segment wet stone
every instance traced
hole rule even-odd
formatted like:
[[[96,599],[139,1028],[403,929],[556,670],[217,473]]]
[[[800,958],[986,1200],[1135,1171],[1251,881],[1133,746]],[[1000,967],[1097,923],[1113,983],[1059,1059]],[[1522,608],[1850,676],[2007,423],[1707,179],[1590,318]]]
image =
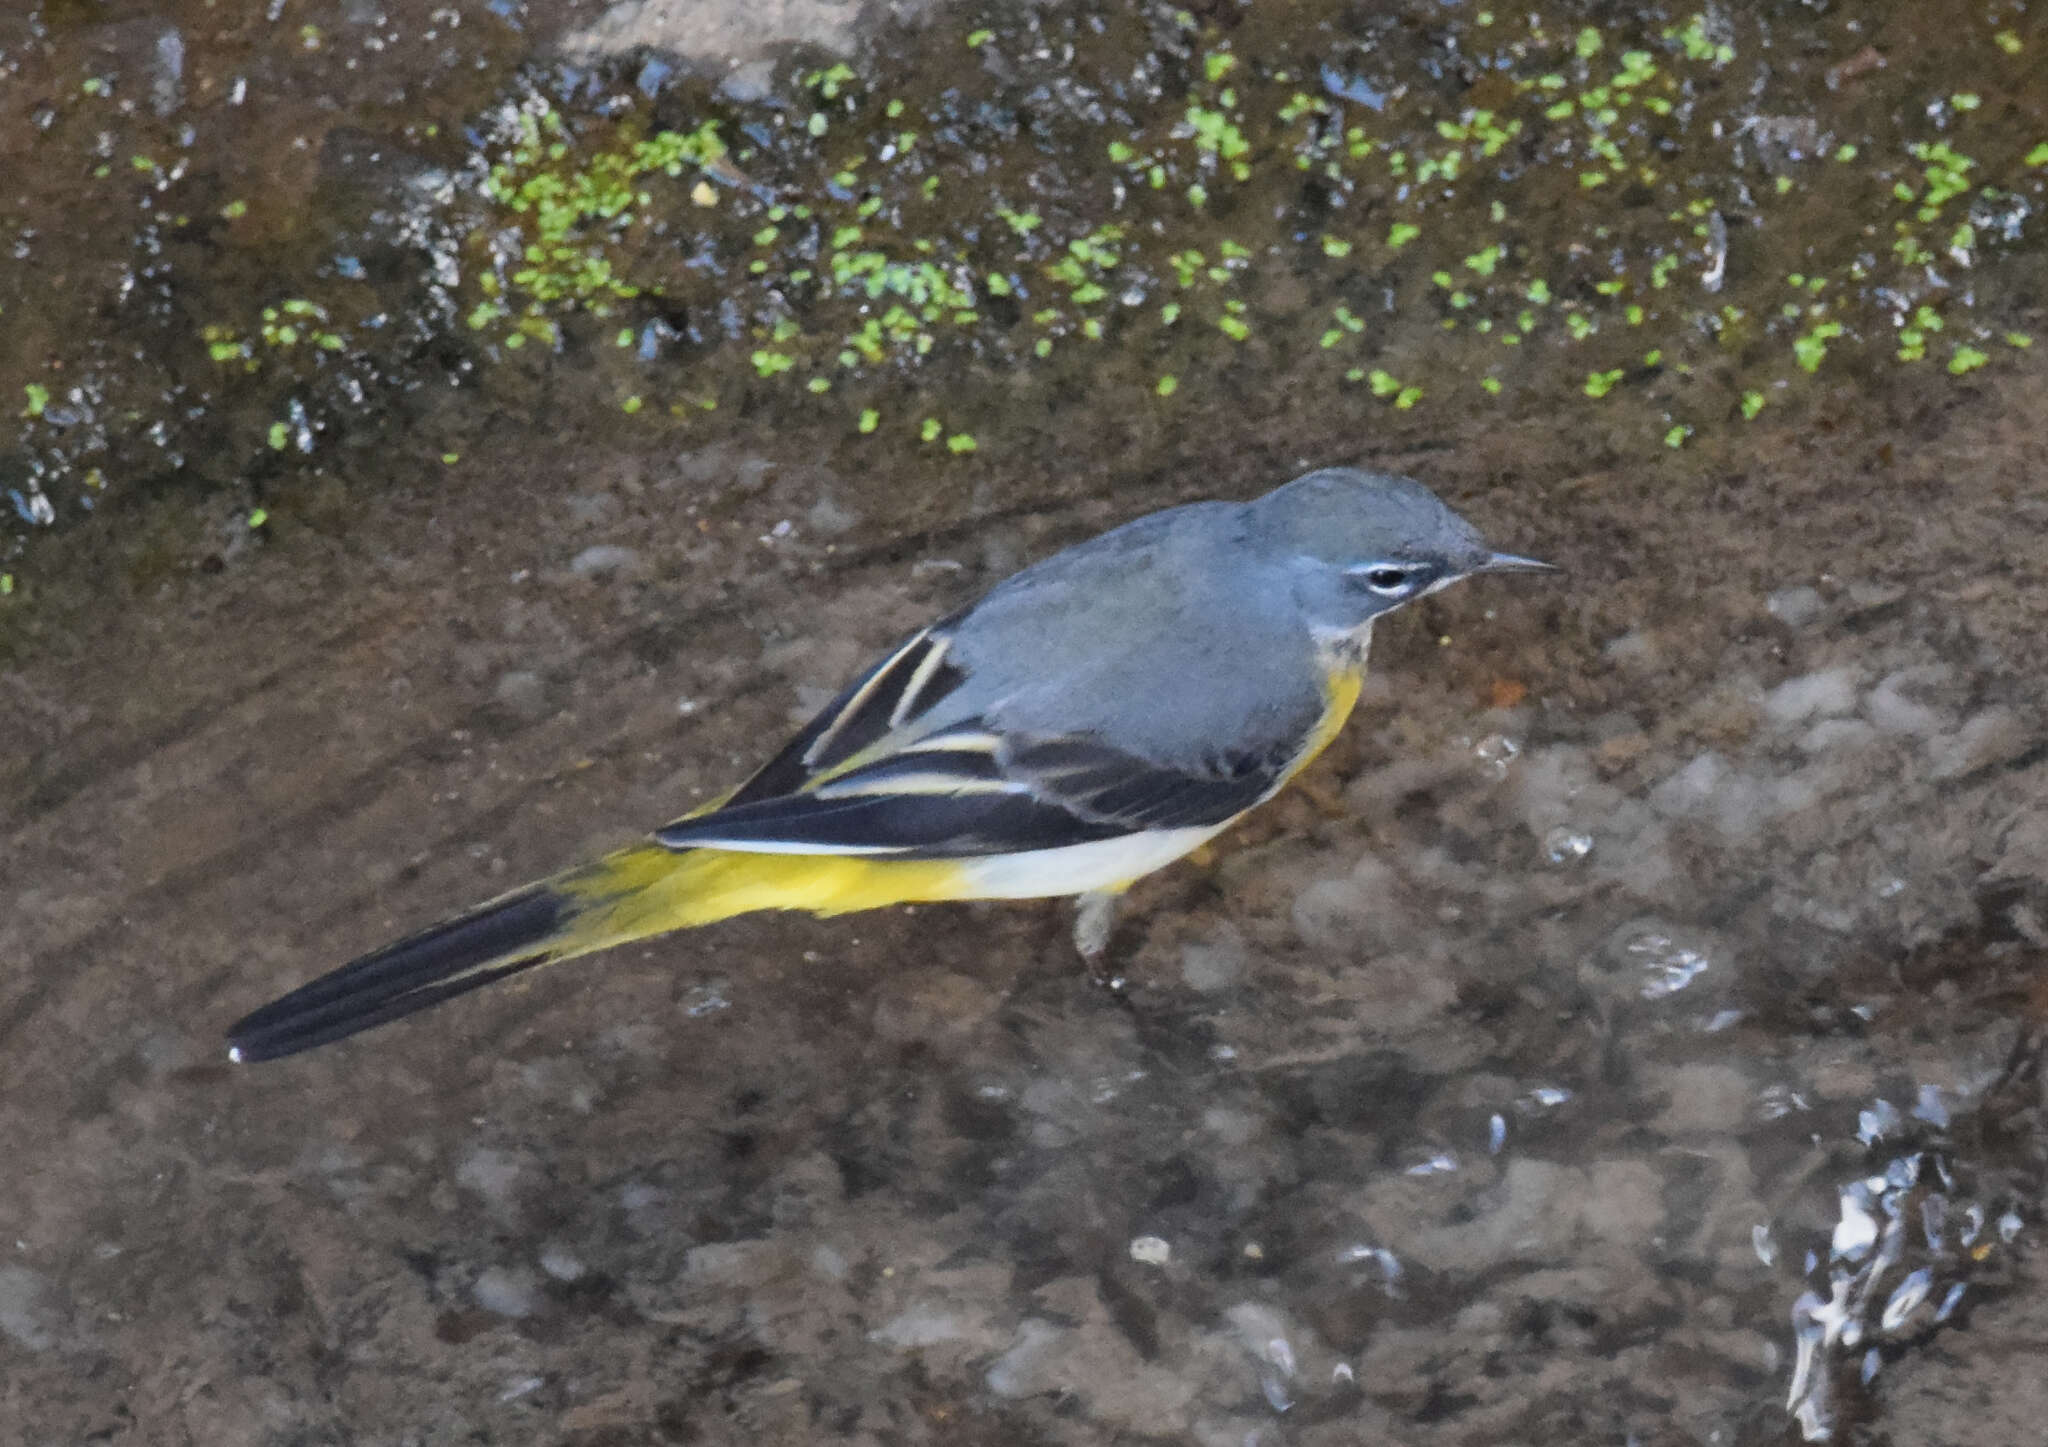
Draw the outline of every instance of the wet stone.
[[[1247,1146],[1257,1139],[1266,1124],[1261,1117],[1245,1111],[1219,1105],[1209,1107],[1202,1115],[1202,1127],[1225,1146],[1236,1148]]]
[[[734,65],[720,81],[719,92],[734,103],[747,104],[764,100],[771,94],[775,65],[773,59],[760,59]]]
[[[541,1283],[536,1274],[524,1267],[493,1266],[482,1272],[472,1287],[472,1297],[480,1307],[496,1315],[517,1319],[535,1314],[541,1303]]]
[[[1129,1244],[1128,1253],[1132,1260],[1142,1265],[1164,1268],[1171,1260],[1172,1252],[1170,1243],[1161,1237],[1147,1235],[1134,1238]]]
[[[1815,724],[1800,738],[1799,747],[1808,754],[1838,756],[1859,752],[1869,747],[1878,740],[1878,731],[1873,724],[1854,718],[1828,718]]]
[[[1009,1346],[988,1368],[982,1379],[994,1395],[1014,1400],[1056,1393],[1073,1401],[1102,1424],[1171,1435],[1179,1430],[1199,1384],[1185,1376],[1140,1358],[1126,1337],[1108,1322],[1091,1288],[1062,1292],[1057,1284],[1047,1294],[1078,1308],[1079,1325],[1067,1326],[1042,1317],[1025,1318]]]
[[[1946,728],[1950,716],[1946,711],[1926,701],[1927,695],[1936,694],[1953,680],[1953,671],[1944,665],[1926,664],[1900,669],[1886,676],[1870,691],[1864,702],[1864,712],[1875,726],[1887,733],[1930,736]]]
[[[1728,945],[1708,929],[1652,917],[1632,920],[1617,928],[1581,976],[1618,1002],[1638,1001],[1657,1009],[1700,1008],[1721,1003],[1734,984]]]
[[[1608,661],[1636,671],[1648,672],[1658,667],[1662,660],[1662,653],[1654,636],[1646,630],[1636,629],[1610,640],[1602,650],[1602,656]]]
[[[20,1348],[33,1352],[44,1352],[58,1345],[64,1325],[64,1314],[58,1304],[55,1285],[46,1275],[21,1265],[0,1266],[0,1334]]]
[[[1782,682],[1765,695],[1762,706],[1766,719],[1781,727],[1792,726],[1816,717],[1826,717],[1851,713],[1857,706],[1859,670],[1845,667],[1805,675]]]
[[[1755,441],[1657,454],[1654,486],[1609,424],[1469,393],[1470,373],[1422,377],[1425,406],[1348,394],[1388,428],[1329,406],[1284,314],[1340,297],[1377,313],[1323,370],[1373,358],[1402,370],[1415,329],[1513,315],[1534,272],[1455,317],[1410,305],[1440,231],[1389,266],[1384,236],[1409,203],[1479,218],[1413,166],[1540,174],[1604,128],[1683,146],[1813,198],[1849,140],[1884,172],[1878,213],[1903,166],[1869,115],[1977,155],[1971,193],[1927,237],[2033,205],[2048,172],[2012,180],[2014,78],[2039,89],[2037,23],[1845,112],[1813,82],[1866,38],[1774,6],[1767,45],[1739,5],[1476,18],[1474,7],[1001,7],[939,18],[936,75],[898,75],[886,33],[828,80],[830,58],[649,53],[588,70],[555,67],[558,26],[625,11],[592,0],[334,0],[184,43],[195,143],[148,130],[165,72],[161,24],[125,42],[112,97],[87,99],[75,0],[23,92],[84,131],[170,271],[80,329],[94,349],[151,343],[129,333],[152,288],[184,287],[170,338],[181,355],[203,319],[251,330],[256,305],[389,309],[383,337],[477,370],[416,460],[450,456],[427,502],[379,493],[340,555],[363,564],[318,631],[274,626],[324,574],[343,508],[263,487],[274,525],[227,506],[236,567],[107,610],[110,666],[0,677],[17,770],[11,906],[23,1092],[2,1092],[34,1170],[0,1175],[0,1377],[22,1441],[177,1420],[192,1439],[1479,1443],[1767,1440],[1782,1421],[1796,1276],[1826,1292],[1837,1178],[1952,1135],[1957,1177],[2013,1182],[1965,1240],[1960,1196],[1931,1276],[1910,1257],[1871,1277],[1864,1322],[1927,1335],[1890,1343],[1877,1391],[1914,1369],[1943,1387],[1915,1420],[1858,1408],[1845,1430],[1907,1442],[2033,1441],[1970,1398],[2028,1379],[2038,1259],[1986,1261],[1974,1319],[1935,1325],[2000,1222],[2042,1200],[2035,1123],[1969,1114],[2007,1051],[2040,937],[2048,839],[2026,680],[2040,601],[2023,587],[2047,513],[2024,485],[2039,365],[1996,341],[1967,262],[1910,274],[1949,323],[1922,372],[1968,336],[2000,401],[1825,440],[1862,374],[1788,380]],[[1443,438],[1414,464],[1503,543],[1573,566],[1538,595],[1482,580],[1387,621],[1359,716],[1302,791],[1164,878],[1119,934],[1144,940],[1140,1009],[1076,985],[1053,903],[743,921],[653,942],[260,1075],[220,1080],[208,1021],[287,975],[283,953],[341,931],[366,946],[462,903],[474,839],[539,869],[731,782],[901,632],[1061,543],[1153,505],[1245,494],[1283,456],[1304,467]],[[501,331],[463,324],[478,281],[540,238],[476,185],[502,150],[461,140],[551,95],[566,125],[558,170],[574,190],[590,139],[716,118],[732,164],[648,178],[638,220],[592,221],[677,284],[565,323],[487,381]],[[1515,220],[1441,260],[1529,265],[1602,335],[1560,352],[1562,309],[1536,308],[1525,352],[1544,374],[1627,362],[1670,337],[1628,336],[1594,280],[1609,271],[1647,327],[1685,312],[1735,231],[1728,287],[1760,342],[1803,331],[1736,273],[1772,274],[1799,235],[1762,195],[1592,248],[1545,227],[1587,181],[1502,197]],[[1103,168],[1105,140],[1216,187],[1194,240],[1242,288],[1272,385],[1218,396],[1200,355],[1152,359],[1182,374],[1179,413],[1154,409],[1153,366],[1121,353],[1172,288],[1145,230],[1145,160]],[[979,320],[935,327],[932,369],[835,370],[837,230],[894,263],[932,225],[939,272],[973,292]],[[207,363],[202,384],[287,442],[279,463],[333,472],[371,440],[420,440],[369,396],[341,430],[291,413],[297,353],[246,383]],[[50,413],[14,420],[68,452],[88,404],[144,433],[150,408],[96,386],[33,297],[6,320]],[[1088,243],[1126,320],[1047,369],[1013,355]],[[24,200],[30,292],[127,266],[65,245]],[[1230,187],[1201,115],[1312,166]],[[553,698],[561,737],[417,741],[494,698],[491,714],[541,719]],[[262,216],[306,197],[278,156],[300,131],[323,180],[294,240]],[[1451,133],[1511,104],[1532,128],[1502,160]],[[717,48],[698,0],[636,6],[682,45]],[[1266,99],[1277,30],[1305,113],[1278,139]],[[837,24],[893,9],[816,0],[727,8]],[[910,450],[920,418],[981,434],[979,457]],[[1895,54],[1944,23],[1892,5],[1870,36]],[[984,166],[1007,204],[1039,210],[1020,248],[985,213]],[[451,204],[410,150],[430,93]],[[1897,274],[1792,297],[1849,316]],[[746,365],[786,317],[801,327],[777,383]],[[1350,132],[1371,153],[1339,190],[1314,175]],[[1561,124],[1507,98],[1554,66]],[[236,648],[179,640],[180,617],[237,620]],[[1360,250],[1318,279],[1271,244]],[[473,1346],[432,1335],[432,1311],[502,1326]],[[1663,381],[1631,372],[1654,407],[1701,416]],[[238,257],[232,309],[196,260]],[[1682,53],[1726,40],[1740,56],[1705,68]]]
[[[1015,1343],[986,1371],[985,1380],[990,1390],[999,1397],[1020,1398],[1051,1390],[1057,1381],[1050,1369],[1058,1347],[1069,1332],[1049,1321],[1028,1320],[1020,1324]]]
[[[858,525],[861,514],[842,503],[830,494],[820,496],[804,516],[808,530],[818,537],[831,538],[843,535]]]
[[[157,35],[153,51],[149,82],[152,109],[158,117],[169,117],[179,108],[183,99],[185,48],[182,34],[176,26],[167,26]]]
[[[1996,858],[1986,878],[1993,882],[2027,881],[2048,888],[2048,815],[2023,812],[2010,819],[1999,831]]]
[[[1453,1007],[1457,999],[1457,983],[1440,959],[1428,953],[1408,951],[1381,951],[1365,962],[1340,968],[1332,982],[1332,990],[1356,1009],[1371,1033],[1397,1036],[1421,1028]]]
[[[1592,1236],[1621,1244],[1649,1246],[1664,1215],[1663,1195],[1667,1182],[1651,1163],[1635,1159],[1611,1159],[1597,1162],[1590,1169],[1587,1194],[1583,1203],[1582,1224]]]
[[[618,497],[608,491],[570,495],[563,503],[569,520],[579,526],[598,526],[614,522],[622,511]]]
[[[1403,1260],[1411,1260],[1432,1270],[1476,1275],[1510,1261],[1546,1259],[1568,1250],[1578,1228],[1581,1206],[1588,1194],[1586,1173],[1554,1162],[1520,1156],[1508,1162],[1497,1182],[1471,1196],[1468,1219],[1454,1219],[1467,1212],[1415,1212],[1412,1198],[1431,1178],[1404,1178],[1370,1184],[1366,1199],[1367,1220],[1381,1240]]]
[[[682,1223],[677,1219],[677,1206],[673,1193],[651,1183],[635,1182],[623,1186],[618,1193],[618,1200],[627,1228],[632,1234],[644,1238],[660,1238],[679,1231]]]
[[[1250,962],[1250,954],[1243,935],[1233,926],[1225,922],[1203,939],[1189,942],[1182,947],[1181,978],[1189,988],[1205,994],[1225,990],[1238,984],[1244,977]]]
[[[1295,931],[1305,946],[1321,957],[1340,959],[1373,954],[1401,945],[1414,926],[1400,900],[1401,882],[1392,868],[1368,854],[1344,877],[1316,881],[1304,887],[1295,898],[1290,915]]]
[[[1720,753],[1710,752],[1699,755],[1659,784],[1650,794],[1651,806],[1669,818],[1701,820],[1711,826],[1730,844],[1753,840],[1766,822],[1783,807],[1777,798],[1774,780],[1740,771]]]
[[[535,1164],[527,1155],[480,1146],[471,1152],[457,1168],[455,1177],[458,1184],[482,1197],[494,1213],[503,1218],[515,1215],[526,1192],[536,1177]]]
[[[548,706],[545,685],[539,674],[524,670],[515,670],[501,675],[493,690],[493,701],[521,722],[535,722],[545,715]]]
[[[1772,617],[1791,628],[1802,628],[1817,619],[1824,610],[1824,601],[1819,591],[1810,586],[1797,586],[1773,592],[1766,600],[1766,608]]]
[[[587,1273],[588,1268],[579,1256],[565,1246],[551,1245],[543,1249],[538,1259],[539,1266],[548,1276],[560,1282],[571,1283],[582,1279]]]
[[[1721,754],[1709,752],[1697,755],[1678,771],[1670,775],[1652,790],[1650,801],[1653,807],[1667,816],[1684,817],[1709,807],[1718,796],[1723,785],[1733,772],[1729,763]]]
[[[934,1304],[920,1303],[899,1313],[869,1333],[870,1341],[901,1350],[912,1350],[981,1337],[982,1329],[980,1323],[956,1312]],[[1025,1323],[1026,1330],[1034,1324]]]
[[[1845,596],[1849,607],[1855,615],[1871,614],[1891,608],[1905,598],[1907,591],[1901,584],[1859,581],[1849,585]]]
[[[701,62],[747,60],[784,46],[811,46],[844,55],[852,51],[862,7],[825,0],[759,0],[747,5],[707,6],[692,0],[611,0],[593,24],[565,39],[569,52],[593,58],[647,49]]]
[[[1659,1084],[1668,1091],[1668,1101],[1656,1123],[1659,1129],[1677,1135],[1724,1135],[1737,1129],[1748,1116],[1758,1093],[1756,1084],[1743,1071],[1732,1065],[1699,1062],[1680,1066]]]
[[[909,971],[891,978],[875,997],[871,1028],[878,1039],[898,1043],[962,1038],[976,1028],[997,1006],[1000,999],[988,983],[955,971]]]
[[[851,1264],[840,1250],[826,1243],[820,1243],[812,1249],[807,1263],[811,1271],[818,1276],[833,1282],[844,1282],[852,1271]]]
[[[2041,735],[2037,727],[2030,729],[2018,713],[2010,708],[1994,707],[1971,717],[1953,732],[1928,740],[1929,776],[1936,781],[1956,780],[2016,760],[2031,750]]]
[[[784,1253],[774,1244],[759,1240],[708,1243],[691,1248],[685,1256],[685,1271],[694,1284],[739,1288],[757,1286],[785,1272],[789,1264]]]
[[[1533,751],[1515,772],[1510,784],[1524,822],[1539,838],[1560,827],[1568,830],[1573,821],[1606,813],[1611,803],[1619,801],[1619,792],[1599,781],[1589,752],[1578,747],[1561,745]]]
[[[618,545],[594,545],[579,552],[570,562],[569,571],[576,576],[596,580],[603,580],[638,571],[642,560],[641,554],[634,548]]]

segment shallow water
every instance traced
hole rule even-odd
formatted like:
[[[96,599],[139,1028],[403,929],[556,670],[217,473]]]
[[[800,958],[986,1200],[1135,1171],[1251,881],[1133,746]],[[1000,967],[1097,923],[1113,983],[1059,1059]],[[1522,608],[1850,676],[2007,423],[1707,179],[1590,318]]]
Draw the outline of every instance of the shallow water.
[[[2039,24],[2012,5],[1934,38],[1913,9],[1524,13],[1057,9],[1012,26],[942,9],[862,50],[687,71],[552,55],[596,7],[289,5],[227,21],[199,2],[112,22],[90,6],[43,6],[0,37],[17,93],[47,95],[0,145],[19,187],[0,374],[26,402],[6,468],[19,522],[0,703],[12,906],[0,923],[1,1133],[26,1164],[1,1184],[0,1344],[8,1415],[48,1440],[1578,1442],[2031,1442],[2042,1159],[2035,1040],[2048,866],[2042,551],[2038,265]],[[1118,932],[1128,1003],[1085,983],[1053,905],[742,922],[647,946],[282,1066],[230,1072],[217,1031],[266,994],[431,917],[620,839],[729,783],[877,648],[1031,558],[1153,505],[1257,490],[1315,462],[1354,459],[1424,477],[1504,545],[1566,563],[1568,580],[1469,583],[1382,627],[1362,714],[1301,787],[1136,895]],[[577,177],[711,120],[729,148],[637,174],[631,221],[579,217],[523,282],[536,174]],[[1971,183],[1921,220],[1932,166]]]

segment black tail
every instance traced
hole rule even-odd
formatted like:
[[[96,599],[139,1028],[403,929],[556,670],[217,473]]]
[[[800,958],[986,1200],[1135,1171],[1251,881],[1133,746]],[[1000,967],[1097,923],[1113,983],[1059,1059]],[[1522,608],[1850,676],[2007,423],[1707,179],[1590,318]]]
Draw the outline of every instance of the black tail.
[[[352,1035],[554,959],[550,943],[574,908],[548,884],[534,884],[365,955],[289,993],[236,1022],[228,1032],[231,1059],[245,1063],[278,1058]]]

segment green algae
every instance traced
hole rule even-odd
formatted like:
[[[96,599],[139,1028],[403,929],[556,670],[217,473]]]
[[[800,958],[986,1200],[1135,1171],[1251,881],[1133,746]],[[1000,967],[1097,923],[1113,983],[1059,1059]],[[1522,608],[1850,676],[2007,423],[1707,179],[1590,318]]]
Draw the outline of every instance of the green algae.
[[[1699,15],[1652,33],[1617,23],[1492,31],[1484,104],[1457,104],[1419,86],[1375,114],[1299,84],[1318,67],[1297,26],[1217,32],[1176,16],[1187,62],[1149,104],[1124,100],[1115,130],[1092,145],[1114,183],[1107,197],[1084,177],[1052,207],[1017,205],[1008,165],[957,167],[962,97],[893,95],[841,65],[802,78],[814,100],[835,102],[825,145],[806,126],[767,145],[742,141],[730,115],[706,115],[689,131],[645,131],[634,118],[571,124],[550,108],[527,113],[486,194],[535,220],[522,267],[491,272],[472,325],[557,323],[577,309],[603,315],[640,296],[707,301],[704,284],[653,257],[642,233],[676,208],[634,188],[651,169],[731,167],[713,206],[696,190],[694,220],[721,253],[744,240],[754,378],[799,381],[815,396],[840,377],[867,384],[965,352],[1009,367],[1061,366],[1054,349],[1073,343],[1171,353],[1173,387],[1138,382],[1156,398],[1172,395],[1222,364],[1175,326],[1190,311],[1219,343],[1345,354],[1335,377],[1407,410],[1425,404],[1431,374],[1480,372],[1479,392],[1635,397],[1654,411],[1653,439],[1687,438],[1719,416],[1754,418],[1766,390],[1877,354],[1918,362],[1946,312],[1975,306],[1913,274],[1938,260],[1969,266],[1988,242],[1983,224],[1957,212],[2042,189],[2008,137],[1969,135],[2000,76],[1900,107],[1896,130],[1799,148],[1800,124],[1735,108],[1724,73],[1745,63],[1740,26]],[[1803,270],[1785,298],[1758,274],[1724,275],[1731,215],[1755,237],[1787,236]],[[1321,325],[1267,312],[1262,296],[1283,273],[1332,298]],[[1028,30],[980,27],[968,39],[1025,73]],[[2006,328],[1970,319],[1956,376],[1989,364]],[[1096,56],[1077,51],[1067,70],[1085,89],[1128,61],[1113,34]],[[1854,218],[1891,209],[1889,258],[1874,255]],[[1728,134],[1750,138],[1767,178],[1741,174],[1724,154]],[[1416,357],[1420,324],[1471,340]],[[1299,225],[1307,176],[1324,211],[1315,227]],[[1931,105],[1948,135],[1910,134]],[[1465,243],[1438,263],[1429,254],[1432,236]],[[2015,53],[1987,32],[1979,38],[1987,58]],[[1369,336],[1360,299],[1383,295]],[[1618,346],[1623,328],[1658,342]]]
[[[1872,17],[1774,17],[1717,11],[1648,20],[1618,7],[1560,6],[1512,14],[1428,7],[1386,24],[1328,0],[1252,8],[1225,27],[1167,7],[1081,7],[941,19],[901,56],[787,66],[770,102],[735,104],[690,81],[648,97],[626,83],[556,83],[544,72],[461,127],[411,121],[405,132],[444,161],[451,181],[407,220],[449,237],[445,311],[422,307],[397,284],[338,280],[326,234],[365,222],[342,212],[307,219],[301,257],[267,251],[262,275],[187,293],[184,372],[230,457],[299,468],[368,417],[363,388],[406,389],[436,346],[516,380],[543,371],[638,427],[722,428],[764,404],[810,414],[857,437],[965,461],[1003,448],[1019,393],[1078,385],[1109,409],[1236,406],[1258,380],[1384,415],[1557,414],[1598,405],[1603,437],[1661,450],[1781,408],[1788,417],[1818,388],[1902,369],[1966,380],[2021,353],[2048,179],[2039,19],[1886,15],[1881,69],[1862,62]],[[267,217],[261,192],[195,177],[170,138],[139,127],[77,169],[77,185],[129,192],[157,228],[239,247]],[[0,378],[24,389],[17,448],[35,468],[15,512],[35,522],[103,485],[118,428],[85,445],[70,371]],[[91,75],[67,81],[81,136],[112,114],[118,85]],[[120,424],[132,436],[199,410],[187,398],[158,417],[131,405]],[[6,295],[10,325],[33,297]]]

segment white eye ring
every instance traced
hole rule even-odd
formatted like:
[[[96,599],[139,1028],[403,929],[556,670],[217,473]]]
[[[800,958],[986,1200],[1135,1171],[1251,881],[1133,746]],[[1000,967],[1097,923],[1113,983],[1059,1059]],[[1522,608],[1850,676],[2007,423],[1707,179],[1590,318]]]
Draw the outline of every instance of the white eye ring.
[[[1415,576],[1414,570],[1390,564],[1372,564],[1352,570],[1353,576],[1360,577],[1372,591],[1388,597],[1399,597],[1411,590]]]

